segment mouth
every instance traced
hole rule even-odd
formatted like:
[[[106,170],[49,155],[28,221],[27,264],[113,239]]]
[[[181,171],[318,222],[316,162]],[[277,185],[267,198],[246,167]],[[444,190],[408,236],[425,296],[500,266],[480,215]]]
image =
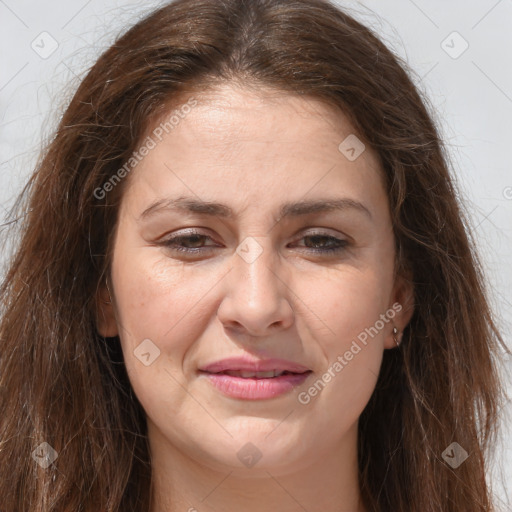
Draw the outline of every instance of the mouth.
[[[312,371],[310,370],[303,372],[294,372],[286,370],[274,370],[257,372],[253,371],[235,370],[227,370],[219,372],[203,372],[218,375],[227,375],[247,379],[266,379],[279,377],[282,375],[300,375],[304,373],[308,373]]]
[[[247,400],[260,400],[274,398],[289,392],[304,382],[312,372],[311,370],[296,372],[285,370],[272,370],[259,372],[243,370],[226,370],[217,372],[200,371],[199,374],[205,376],[212,386],[223,394],[232,398]]]

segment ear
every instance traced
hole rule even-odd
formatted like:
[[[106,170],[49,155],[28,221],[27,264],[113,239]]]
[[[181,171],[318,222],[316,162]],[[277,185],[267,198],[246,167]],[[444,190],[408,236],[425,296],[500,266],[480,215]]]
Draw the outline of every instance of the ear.
[[[396,312],[394,316],[388,325],[389,333],[386,337],[384,347],[388,349],[398,348],[394,338],[396,338],[399,343],[402,338],[404,330],[410,321],[414,312],[414,288],[412,279],[412,275],[410,272],[405,275],[396,276],[390,307],[390,311]],[[398,330],[398,334],[394,337],[393,332],[394,325]]]
[[[96,298],[96,321],[98,333],[104,337],[114,337],[119,334],[112,301],[109,290],[104,282],[98,289],[98,292]]]

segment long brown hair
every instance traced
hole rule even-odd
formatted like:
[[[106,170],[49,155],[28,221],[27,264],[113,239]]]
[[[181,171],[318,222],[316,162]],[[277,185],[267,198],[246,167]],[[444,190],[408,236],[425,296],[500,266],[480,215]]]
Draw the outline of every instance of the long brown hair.
[[[0,507],[3,512],[148,511],[150,502],[151,470],[144,412],[129,384],[118,339],[103,339],[96,330],[97,289],[109,273],[112,237],[127,176],[99,198],[99,191],[129,160],[150,125],[182,92],[199,91],[224,81],[235,81],[247,87],[267,87],[323,101],[348,116],[361,139],[378,152],[382,163],[396,239],[398,272],[413,279],[416,308],[399,350],[386,350],[376,388],[359,421],[359,453],[360,487],[368,511],[411,512],[470,512],[494,510],[486,478],[486,452],[494,440],[502,394],[495,359],[501,339],[488,306],[483,275],[474,247],[429,103],[414,86],[406,65],[371,32],[338,7],[324,0],[176,0],[144,18],[104,52],[79,86],[23,192],[15,212],[16,248],[1,286],[0,361]],[[455,441],[470,455],[457,469],[447,463],[441,454]],[[36,463],[32,453],[46,441],[59,455],[46,469]]]

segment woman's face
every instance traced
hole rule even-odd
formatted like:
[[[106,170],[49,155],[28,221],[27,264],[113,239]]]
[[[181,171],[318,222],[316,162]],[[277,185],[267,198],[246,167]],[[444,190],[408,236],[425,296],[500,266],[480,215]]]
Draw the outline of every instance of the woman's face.
[[[411,292],[408,285],[394,280],[394,238],[378,157],[368,146],[364,150],[345,117],[316,101],[283,93],[260,95],[226,85],[196,97],[198,105],[181,109],[177,126],[148,132],[155,142],[132,172],[122,201],[112,263],[112,292],[114,307],[104,305],[99,330],[105,337],[119,334],[130,382],[146,413],[152,451],[175,450],[212,467],[229,467],[242,472],[253,466],[284,473],[312,463],[354,441],[358,419],[374,390],[384,349],[396,348],[392,332],[394,324],[401,331],[411,316]],[[271,378],[272,373],[250,373],[258,370],[291,372]]]

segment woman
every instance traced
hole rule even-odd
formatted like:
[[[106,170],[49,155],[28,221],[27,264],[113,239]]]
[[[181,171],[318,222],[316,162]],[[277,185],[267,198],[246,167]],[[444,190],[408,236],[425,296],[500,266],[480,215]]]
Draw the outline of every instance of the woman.
[[[2,457],[0,488],[3,511],[261,511],[494,511],[486,480],[486,453],[494,438],[501,395],[494,359],[502,340],[489,311],[479,264],[465,227],[442,144],[428,110],[400,61],[368,30],[334,5],[322,0],[176,0],[136,24],[97,60],[73,98],[24,193],[21,239],[1,289],[2,302],[0,374],[2,378],[0,433]]]

